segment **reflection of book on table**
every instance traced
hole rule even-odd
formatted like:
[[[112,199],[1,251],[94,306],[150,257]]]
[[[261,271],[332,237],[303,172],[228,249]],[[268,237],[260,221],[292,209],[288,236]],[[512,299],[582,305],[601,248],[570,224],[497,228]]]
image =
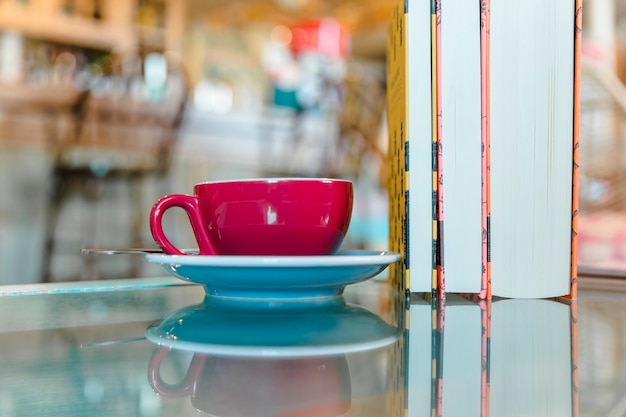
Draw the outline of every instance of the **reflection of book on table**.
[[[484,404],[482,392],[487,387],[486,370],[482,365],[486,359],[487,333],[482,328],[487,322],[486,302],[478,304],[451,294],[445,301],[427,301],[414,294],[411,298],[408,324],[409,332],[407,353],[408,381],[407,391],[408,395],[407,405],[410,416],[451,415],[474,416],[479,417]]]
[[[406,325],[409,329],[405,355],[407,374],[407,401],[408,415],[412,417],[431,417],[432,402],[436,402],[436,383],[437,375],[432,368],[436,368],[436,359],[433,355],[437,348],[432,346],[436,341],[436,334],[437,328],[433,323],[436,319],[436,310],[431,303],[418,297],[411,300],[410,308]]]
[[[409,330],[407,353],[407,400],[408,416],[442,415],[447,416],[463,416],[542,415],[571,417],[577,415],[576,336],[575,306],[551,300],[505,300],[472,302],[451,294],[445,301],[433,304],[413,295],[411,299],[408,324]]]
[[[398,286],[412,292],[438,292],[477,294],[481,297],[541,298],[576,295],[575,265],[577,196],[577,162],[580,31],[575,29],[575,22],[580,23],[580,0],[501,2],[481,1],[480,6],[469,0],[453,0],[449,3],[426,0],[400,0],[388,30],[388,113],[390,172],[390,248],[404,255],[404,263],[396,267],[391,276]]]
[[[571,306],[560,302],[544,300],[501,300],[493,303],[491,311],[491,333],[489,365],[490,369],[490,414],[494,416],[513,415],[571,417],[575,415],[576,404],[573,396],[577,384],[573,376],[576,360],[572,354],[576,341],[572,336],[575,324],[571,320]]]

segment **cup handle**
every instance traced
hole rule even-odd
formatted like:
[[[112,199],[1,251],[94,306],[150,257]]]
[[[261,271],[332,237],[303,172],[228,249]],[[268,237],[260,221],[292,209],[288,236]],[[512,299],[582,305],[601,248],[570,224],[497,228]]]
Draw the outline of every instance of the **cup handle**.
[[[153,391],[160,395],[170,398],[184,397],[194,393],[195,384],[200,373],[204,365],[204,360],[199,363],[196,356],[193,358],[188,371],[184,379],[179,384],[171,384],[164,381],[160,375],[160,367],[162,362],[167,354],[172,349],[162,346],[155,350],[151,358],[148,369],[148,380]],[[204,359],[204,356],[200,357]]]
[[[190,221],[193,232],[199,247],[199,254],[204,255],[213,255],[217,253],[211,241],[208,233],[208,229],[205,225],[199,209],[198,200],[196,196],[181,194],[172,194],[160,198],[153,206],[150,215],[150,227],[152,235],[157,244],[168,254],[179,255],[189,255],[172,244],[165,234],[162,227],[162,219],[165,211],[173,207],[178,207],[183,209],[186,213]]]

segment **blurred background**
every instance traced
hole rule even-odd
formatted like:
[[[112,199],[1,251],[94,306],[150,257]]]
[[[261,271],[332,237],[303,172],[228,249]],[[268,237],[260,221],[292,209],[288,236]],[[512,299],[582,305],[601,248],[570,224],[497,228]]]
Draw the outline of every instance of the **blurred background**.
[[[267,176],[330,176],[354,180],[356,188],[354,214],[345,247],[386,250],[388,243],[386,175],[385,74],[386,32],[394,0],[114,0],[0,0],[0,268],[0,284],[148,276],[163,274],[137,256],[82,256],[82,247],[154,246],[146,218],[155,199],[172,192],[192,193],[194,183],[210,180]],[[626,46],[626,6],[615,0],[585,0],[581,134],[581,204],[579,257],[582,268],[626,274]],[[175,210],[165,216],[173,241],[183,247],[195,246],[185,215]]]
[[[187,0],[0,0],[0,260],[2,284],[162,275],[160,270],[147,264],[142,257],[81,256],[81,247],[154,246],[146,217],[155,199],[172,192],[192,193],[194,183],[210,180],[272,176],[325,176],[352,179],[356,186],[354,215],[346,248],[387,248],[387,206],[385,185],[386,141],[384,102],[386,27],[394,2],[291,0],[239,1]],[[165,222],[174,241],[183,247],[196,247],[185,214],[174,209]]]

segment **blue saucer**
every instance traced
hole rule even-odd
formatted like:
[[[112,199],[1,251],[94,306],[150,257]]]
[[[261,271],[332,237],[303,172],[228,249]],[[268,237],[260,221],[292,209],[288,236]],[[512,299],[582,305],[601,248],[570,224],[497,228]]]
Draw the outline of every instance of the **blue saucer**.
[[[367,280],[379,274],[389,265],[400,260],[400,255],[394,252],[368,251],[341,251],[337,254],[326,256],[216,256],[147,254],[147,261],[159,265],[170,274],[184,280],[204,285],[208,294],[216,296],[235,298],[293,299],[304,299],[336,296],[342,293],[345,286]]]

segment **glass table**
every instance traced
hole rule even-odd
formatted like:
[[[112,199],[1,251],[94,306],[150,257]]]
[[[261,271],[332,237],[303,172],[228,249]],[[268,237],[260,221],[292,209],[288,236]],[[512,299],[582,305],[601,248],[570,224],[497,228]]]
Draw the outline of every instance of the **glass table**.
[[[347,287],[343,296],[305,302],[245,302],[205,297],[204,288],[172,278],[143,279],[0,287],[0,416],[197,416],[434,416],[621,416],[626,414],[626,285],[619,280],[581,279],[579,299],[574,305],[542,300],[498,300],[480,304],[449,295],[444,303],[413,296],[409,300],[396,296],[384,280],[374,279]]]

